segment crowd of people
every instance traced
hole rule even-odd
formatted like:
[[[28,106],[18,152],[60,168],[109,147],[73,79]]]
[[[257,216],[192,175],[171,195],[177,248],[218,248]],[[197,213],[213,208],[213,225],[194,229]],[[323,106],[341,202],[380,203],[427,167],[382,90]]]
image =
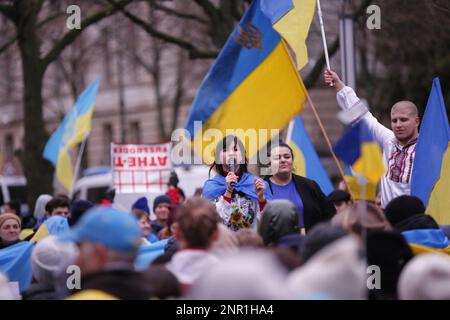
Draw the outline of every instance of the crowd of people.
[[[27,283],[21,282],[18,295],[12,288],[8,272],[0,277],[0,298],[45,299],[297,299],[450,299],[450,226],[441,226],[429,215],[420,199],[410,195],[410,174],[418,133],[417,108],[410,102],[403,101],[394,105],[391,114],[393,132],[381,125],[368,111],[355,117],[355,121],[366,121],[382,147],[387,171],[381,182],[380,203],[353,199],[345,186],[326,196],[315,181],[293,173],[294,153],[289,145],[281,141],[270,150],[272,175],[260,177],[250,173],[244,146],[237,136],[227,136],[218,144],[210,178],[205,182],[201,195],[187,198],[178,186],[178,177],[171,175],[168,192],[157,197],[150,206],[146,197],[138,198],[127,213],[116,208],[113,193],[108,193],[99,206],[81,199],[73,202],[65,195],[41,195],[36,201],[32,223],[23,221],[12,203],[7,205],[0,216],[0,267],[5,258],[1,254],[21,246],[30,251],[29,257],[13,266],[19,269],[29,266],[32,276]],[[334,71],[326,70],[325,81],[336,89],[339,105],[351,111],[358,99],[353,90],[345,86]]]

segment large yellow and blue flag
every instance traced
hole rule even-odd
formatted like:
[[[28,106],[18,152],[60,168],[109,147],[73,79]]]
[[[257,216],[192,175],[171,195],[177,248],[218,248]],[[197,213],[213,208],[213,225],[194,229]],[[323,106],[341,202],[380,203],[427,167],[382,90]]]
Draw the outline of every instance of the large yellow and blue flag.
[[[249,157],[254,156],[259,149],[277,133],[269,132],[267,137],[257,134],[256,139],[256,147],[252,146],[249,151],[246,137],[250,128],[254,134],[259,129],[281,129],[298,113],[303,110],[303,105],[306,95],[306,90],[287,49],[278,32],[272,27],[271,19],[264,14],[261,9],[262,0],[254,0],[241,20],[228,39],[215,62],[204,79],[193,103],[192,110],[188,117],[185,127],[194,143],[195,150],[201,153],[203,161],[211,164],[214,158],[213,153],[220,137],[202,135],[207,129],[218,129],[221,135],[225,137],[227,129],[242,129],[233,133],[243,141],[247,148]],[[197,127],[195,123],[201,122],[202,127]],[[283,12],[287,13],[290,9],[285,7]],[[214,137],[217,141],[209,141]]]
[[[350,188],[354,197],[361,198],[359,193],[361,189],[358,186],[358,176],[365,178],[370,189],[370,193],[368,193],[369,189],[367,189],[365,199],[371,200],[375,200],[375,187],[385,172],[382,157],[381,147],[377,144],[367,126],[363,121],[359,121],[348,129],[341,138],[337,141],[333,147],[336,156],[351,168],[352,175],[356,177],[353,180],[353,189],[351,183]],[[358,190],[355,194],[354,190]]]
[[[30,286],[32,279],[31,256],[33,244],[27,241],[22,241],[15,244],[2,249],[0,249],[0,272],[4,273],[7,275],[10,282],[19,282],[19,288],[21,292],[25,290]]]
[[[295,118],[292,130],[290,145],[294,152],[294,171],[296,174],[304,176],[317,182],[325,194],[329,194],[334,190],[330,179],[325,169],[322,164],[306,130],[304,124],[302,117],[300,115]]]
[[[426,212],[430,215],[440,224],[450,224],[450,199],[449,195],[450,185],[450,127],[443,97],[440,85],[439,79],[435,77],[432,87],[423,118],[417,144],[411,180],[411,194],[420,198],[423,202],[426,208]]]
[[[310,26],[314,15],[316,0],[262,0],[261,7],[262,10],[270,19],[274,29],[285,39],[296,56],[297,68],[300,69],[308,62],[308,56],[306,44],[306,39],[308,35]]]
[[[94,108],[94,104],[100,81],[96,80],[85,89],[78,98],[75,105],[65,117],[63,121],[50,138],[45,147],[43,155],[48,160],[56,166],[56,175],[63,186],[70,192],[73,184],[73,169],[72,160],[70,154],[70,150],[85,139],[91,130],[91,121]]]

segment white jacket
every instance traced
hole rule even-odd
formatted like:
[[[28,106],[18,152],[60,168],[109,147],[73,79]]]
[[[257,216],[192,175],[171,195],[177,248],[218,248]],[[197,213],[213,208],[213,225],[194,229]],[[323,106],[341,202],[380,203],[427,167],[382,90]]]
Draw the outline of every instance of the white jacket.
[[[417,138],[403,147],[395,137],[393,132],[378,122],[378,121],[370,112],[366,112],[361,118],[366,124],[377,142],[381,147],[383,151],[383,159],[384,165],[387,170],[381,180],[381,205],[384,209],[390,201],[398,196],[410,194],[410,185],[414,159],[417,142]],[[337,93],[337,100],[340,107],[345,110],[351,109],[359,100],[356,94],[352,88],[346,86]]]

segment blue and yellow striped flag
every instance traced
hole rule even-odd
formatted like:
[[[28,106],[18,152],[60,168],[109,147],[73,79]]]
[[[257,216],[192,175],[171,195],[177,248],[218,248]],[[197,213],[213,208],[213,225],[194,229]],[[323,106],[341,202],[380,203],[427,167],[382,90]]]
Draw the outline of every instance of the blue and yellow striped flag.
[[[85,139],[91,130],[91,120],[94,108],[94,104],[100,81],[96,80],[87,87],[78,98],[75,105],[65,117],[63,121],[57,129],[52,135],[46,145],[43,154],[44,158],[53,163],[56,167],[56,175],[63,186],[70,192],[73,185],[73,168],[70,154],[70,150]]]
[[[341,139],[335,143],[333,149],[337,157],[352,168],[353,172],[361,175],[371,183],[376,184],[384,174],[385,170],[382,159],[382,154],[381,149],[374,139],[367,126],[363,121],[359,121],[345,132]]]
[[[299,175],[304,176],[317,182],[325,194],[329,194],[334,190],[330,179],[320,160],[305,128],[303,120],[301,116],[297,116],[295,119],[292,130],[290,145],[294,152],[294,172]]]
[[[271,20],[273,27],[286,41],[296,56],[297,68],[300,69],[308,62],[308,56],[306,44],[306,39],[308,35],[310,26],[315,12],[316,0],[262,0],[262,10]]]
[[[218,129],[214,131],[225,137],[227,129],[242,129],[233,133],[245,143],[250,158],[277,133],[269,132],[268,136],[259,135],[259,131],[250,131],[256,133],[251,149],[247,141],[250,133],[246,130],[272,129],[279,129],[285,127],[292,118],[303,109],[303,105],[306,95],[306,90],[286,47],[280,35],[272,28],[271,20],[261,11],[261,0],[254,0],[238,25],[231,34],[216,61],[204,79],[195,99],[185,127],[194,143],[195,150],[200,153],[204,162],[213,163],[215,146],[221,139],[220,135],[204,136],[204,132],[209,129]],[[202,129],[194,125],[201,120]],[[280,13],[286,13],[291,9],[285,8]],[[210,141],[211,137],[216,141]]]
[[[426,212],[430,215],[440,224],[450,224],[450,199],[449,195],[450,185],[450,128],[445,105],[440,85],[439,79],[435,78],[433,82],[432,88],[422,122],[415,155],[411,180],[411,194],[420,198],[426,207]]]

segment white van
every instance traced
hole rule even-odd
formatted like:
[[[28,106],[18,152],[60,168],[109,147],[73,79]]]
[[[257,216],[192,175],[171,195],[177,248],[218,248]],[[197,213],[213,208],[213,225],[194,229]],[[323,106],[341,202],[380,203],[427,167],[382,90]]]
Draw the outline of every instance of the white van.
[[[18,201],[21,205],[21,209],[22,213],[26,213],[28,211],[27,198],[27,194],[28,192],[26,178],[23,176],[0,176],[0,206],[1,206],[10,201]]]
[[[82,178],[75,183],[73,197],[74,200],[88,200],[95,203],[99,203],[103,198],[107,190],[112,187],[112,175],[110,167],[101,167],[85,170]],[[202,188],[204,183],[208,179],[209,167],[202,165],[194,165],[189,167],[178,167],[174,168],[179,178],[179,186],[184,192],[187,197],[193,196],[197,189]],[[163,186],[163,191],[152,193],[116,193],[114,202],[117,207],[125,210],[129,210],[135,201],[140,197],[145,196],[148,200],[151,209],[154,198],[159,195],[164,194],[167,190],[167,186]]]

